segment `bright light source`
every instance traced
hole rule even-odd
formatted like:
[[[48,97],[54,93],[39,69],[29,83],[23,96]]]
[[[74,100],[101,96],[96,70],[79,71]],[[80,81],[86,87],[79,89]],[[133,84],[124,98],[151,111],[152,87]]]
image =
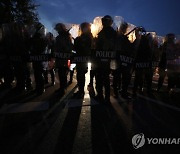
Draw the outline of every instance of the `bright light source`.
[[[70,31],[70,33],[74,39],[79,36],[79,25],[75,25],[75,23],[70,30],[69,33]]]
[[[76,64],[71,64],[70,67],[71,72],[76,66]]]
[[[91,63],[88,63],[88,70],[91,70]]]
[[[96,30],[97,32],[96,27],[94,24],[91,24],[91,32],[93,35],[93,37],[96,37]]]
[[[97,35],[102,29],[102,20],[101,22],[102,17],[96,17],[93,22],[93,24],[91,24],[91,31],[93,35],[93,37],[97,37]]]

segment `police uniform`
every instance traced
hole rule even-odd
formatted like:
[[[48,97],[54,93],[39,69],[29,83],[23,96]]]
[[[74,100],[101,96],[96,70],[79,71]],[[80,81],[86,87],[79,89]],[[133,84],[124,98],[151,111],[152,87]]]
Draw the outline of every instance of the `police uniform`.
[[[175,84],[178,88],[180,85],[179,85],[180,69],[180,55],[179,51],[176,47],[175,43],[168,43],[166,47],[165,53],[166,57],[167,74],[168,78],[168,90],[170,90],[175,87]]]
[[[90,56],[91,52],[92,38],[93,38],[92,34],[82,34],[82,35],[76,38],[74,42],[74,50],[76,51],[76,55],[79,56],[87,57]],[[77,76],[77,81],[79,89],[79,95],[84,95],[85,78],[85,73],[87,73],[88,67],[87,62],[89,61],[84,61],[76,64]]]
[[[3,56],[5,57],[1,60],[2,64],[2,72],[4,79],[4,87],[6,88],[10,88],[11,86],[11,84],[14,79],[14,72],[10,58],[11,55],[13,50],[12,43],[13,39],[12,41],[12,28],[10,28],[10,24],[3,24],[2,27],[2,36],[3,34],[2,43],[2,48],[1,52],[2,56]]]
[[[43,66],[43,62],[41,61],[33,61],[34,77],[35,77],[36,87],[36,91],[38,94],[42,94],[45,90],[44,89],[44,80],[43,71],[44,73]],[[44,36],[43,37],[41,33],[36,32],[31,41],[32,44],[31,53],[36,56],[43,54],[45,51],[47,46],[47,42]]]
[[[11,49],[10,54],[10,58],[9,56],[12,65],[14,69],[14,73],[16,78],[16,88],[18,92],[25,90],[25,78],[24,61],[23,59],[25,51],[25,43],[24,38],[22,34],[22,26],[17,23],[13,23],[11,26],[12,29],[11,38],[8,38],[12,41],[11,42],[9,45]]]
[[[110,100],[110,81],[109,77],[110,71],[110,59],[103,59],[99,58],[101,59],[97,59],[95,63],[96,73],[96,87],[97,95],[100,100],[102,100],[104,99],[103,94],[103,86],[105,89],[105,101],[109,102]],[[103,51],[101,52],[108,51],[113,51],[115,50],[116,32],[112,27],[108,26],[107,27],[103,27],[103,29],[99,32],[97,40],[96,49],[98,51]]]
[[[141,38],[140,43],[136,52],[135,65],[135,72],[134,87],[133,92],[135,96],[138,88],[139,86],[141,91],[142,90],[144,82],[146,82],[147,90],[148,94],[149,93],[151,92],[152,78],[152,51],[150,47],[149,41],[147,37],[143,35]],[[133,43],[136,44],[136,41]]]
[[[118,68],[114,77],[114,81],[113,84],[114,88],[114,92],[117,96],[117,89],[118,83],[122,83],[122,89],[121,93],[122,97],[127,98],[128,98],[128,93],[127,93],[129,82],[130,84],[131,77],[134,61],[135,54],[132,45],[128,39],[128,37],[122,34],[119,34],[117,38],[117,62]]]
[[[72,43],[71,36],[68,31],[64,31],[66,30],[63,31],[62,30],[56,38],[55,43],[55,52],[60,53],[72,53],[72,46],[73,48]],[[55,92],[59,92],[61,94],[59,95],[64,95],[65,91],[65,89],[67,86],[67,81],[68,65],[68,61],[69,60],[65,59],[56,58],[56,68],[58,68],[58,72],[60,83],[60,88]]]
[[[55,85],[55,71],[53,66],[50,68],[49,64],[52,63],[52,65],[54,64],[54,60],[52,59],[54,51],[54,40],[47,40],[48,44],[47,48],[45,52],[45,54],[49,55],[51,57],[50,61],[48,61],[44,63],[46,66],[44,69],[44,74],[45,84],[49,83],[48,80],[48,72],[50,73],[51,77],[51,85]]]
[[[24,50],[25,54],[24,65],[25,82],[26,90],[31,90],[32,88],[31,72],[31,65],[32,63],[28,61],[28,58],[30,54],[31,46],[31,39],[27,31],[24,33],[25,38],[24,36],[25,46],[25,52]]]

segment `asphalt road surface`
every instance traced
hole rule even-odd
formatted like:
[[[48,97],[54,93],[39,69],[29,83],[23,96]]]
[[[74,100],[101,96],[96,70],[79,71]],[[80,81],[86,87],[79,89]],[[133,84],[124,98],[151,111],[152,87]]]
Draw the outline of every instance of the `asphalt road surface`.
[[[120,97],[118,99],[113,97],[113,92],[111,95],[111,104],[107,105],[97,101],[93,98],[90,98],[87,88],[87,84],[89,83],[89,71],[86,75],[86,80],[85,95],[83,99],[75,99],[72,94],[77,90],[76,81],[74,80],[72,84],[68,86],[65,96],[61,98],[54,91],[58,88],[58,84],[53,87],[47,85],[45,93],[41,96],[36,96],[32,91],[21,94],[16,94],[7,90],[1,92],[0,96],[1,100],[0,104],[0,154],[85,154],[127,154],[132,153],[149,154],[156,153],[161,154],[172,153],[170,154],[180,153],[180,142],[175,144],[157,144],[156,141],[161,138],[162,139],[168,138],[169,140],[174,138],[174,140],[180,138],[180,114],[179,95],[174,95],[170,98],[166,92],[154,93],[150,96],[145,93],[138,95],[136,99],[126,100]],[[133,147],[132,140],[132,136],[142,133],[140,139],[135,142]],[[152,139],[151,138],[155,139],[149,144],[148,139]],[[142,134],[144,134],[145,144],[143,141]],[[141,145],[143,147],[136,148]]]

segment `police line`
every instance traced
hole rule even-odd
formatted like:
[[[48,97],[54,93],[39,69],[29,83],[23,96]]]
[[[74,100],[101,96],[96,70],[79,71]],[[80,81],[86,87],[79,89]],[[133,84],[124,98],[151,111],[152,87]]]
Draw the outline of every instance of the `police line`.
[[[72,60],[74,62],[86,62],[90,60],[95,58],[96,59],[115,59],[116,57],[116,52],[114,51],[94,51],[96,52],[92,52],[92,54],[87,56],[88,55],[80,55],[72,53],[62,52],[55,52],[52,54],[41,54],[37,55],[33,54],[23,55],[0,55],[0,60],[5,60],[7,59],[11,61],[19,61],[36,62],[41,62],[50,60],[51,58],[55,58],[59,60]]]
[[[119,52],[115,51],[102,51],[98,50],[96,51],[94,50],[89,56],[85,55],[79,55],[72,53],[59,52],[55,52],[52,54],[43,54],[35,55],[31,54],[29,55],[20,55],[22,56],[13,55],[9,56],[5,55],[0,55],[0,60],[5,60],[7,59],[14,62],[22,61],[29,62],[39,62],[48,61],[52,58],[54,58],[58,60],[71,60],[71,63],[82,63],[89,62],[93,60],[96,60],[107,61],[115,59],[120,62],[121,62],[123,66],[125,63],[125,66],[130,65],[135,65],[136,68],[141,68],[156,67],[159,65],[159,61],[143,62],[135,62],[135,58],[131,57],[125,55],[117,54]],[[176,65],[180,65],[179,60],[178,60],[171,62],[172,64]]]

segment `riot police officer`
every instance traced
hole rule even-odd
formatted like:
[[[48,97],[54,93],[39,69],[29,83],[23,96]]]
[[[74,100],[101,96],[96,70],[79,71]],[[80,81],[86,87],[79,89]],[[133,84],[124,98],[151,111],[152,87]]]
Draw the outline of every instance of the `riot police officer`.
[[[46,53],[44,54],[49,54],[51,58],[50,57],[50,61],[46,62],[45,63],[46,67],[44,69],[44,74],[45,84],[49,83],[48,80],[48,72],[50,73],[51,77],[51,84],[52,86],[55,85],[55,77],[54,62],[55,62],[53,57],[54,49],[54,39],[53,34],[49,32],[49,33],[46,34],[47,44],[48,42],[47,50],[45,51]]]
[[[16,79],[16,90],[19,92],[25,90],[25,77],[24,62],[23,58],[25,53],[25,42],[24,37],[22,31],[23,33],[23,28],[21,24],[19,23],[13,23],[12,26],[12,35],[11,40],[12,38],[12,43],[11,45],[12,49],[10,57],[10,59],[14,68],[14,71]]]
[[[166,77],[167,73],[166,68],[167,68],[166,63],[166,56],[164,51],[166,44],[165,46],[166,43],[165,42],[167,42],[167,37],[165,41],[161,46],[160,45],[160,49],[161,53],[160,60],[158,67],[158,72],[159,76],[158,81],[157,91],[158,93],[161,89],[163,85],[165,77]]]
[[[45,36],[45,29],[44,25],[43,25],[40,23],[39,22],[36,26],[36,31],[33,37],[32,36],[31,45],[32,45],[31,48],[31,53],[36,56],[43,54],[45,51],[47,46],[47,42]],[[44,73],[43,66],[43,61],[33,61],[33,65],[35,81],[36,85],[36,91],[38,95],[43,94],[41,93],[45,92],[44,85],[44,80],[43,71]]]
[[[162,47],[163,51],[161,58],[161,60],[159,66],[162,71],[163,68],[164,72],[167,67],[168,84],[168,91],[170,91],[175,86],[178,79],[177,79],[179,75],[179,56],[180,56],[179,52],[175,43],[175,35],[171,33],[166,35],[166,40]],[[160,74],[160,75],[158,87],[159,89],[162,85],[164,80],[164,76],[165,77],[163,73]]]
[[[31,72],[31,67],[32,63],[28,61],[28,57],[29,57],[31,50],[30,52],[31,48],[31,34],[28,32],[29,28],[27,25],[26,28],[25,26],[23,30],[24,32],[24,40],[25,48],[24,52],[25,56],[24,61],[24,66],[25,82],[26,90],[31,90],[33,89],[32,85]]]
[[[97,98],[100,102],[104,101],[103,91],[103,87],[105,87],[105,102],[109,103],[110,101],[110,81],[109,77],[110,71],[110,59],[100,57],[99,59],[98,57],[95,63],[96,71],[96,84]],[[105,51],[113,51],[115,50],[115,46],[116,36],[117,35],[115,30],[111,27],[113,22],[112,17],[108,15],[107,15],[102,18],[102,22],[103,28],[98,34],[96,48],[97,51],[102,51],[103,55]]]
[[[4,82],[3,87],[6,88],[11,88],[12,86],[11,84],[14,79],[14,71],[12,65],[12,63],[10,59],[11,54],[13,50],[12,43],[13,42],[12,35],[12,28],[11,24],[2,24],[2,48],[1,52],[2,56],[4,56],[4,58],[2,58],[1,63],[2,61],[2,73],[4,78]]]
[[[130,84],[131,75],[133,67],[135,54],[133,48],[132,44],[131,43],[128,39],[128,38],[125,34],[127,30],[128,26],[128,25],[125,21],[121,26],[119,32],[118,31],[117,42],[117,65],[118,67],[115,72],[114,77],[113,83],[114,91],[115,96],[117,97],[118,93],[117,90],[118,83],[121,83],[122,81],[122,87],[121,96],[126,99],[130,98],[128,95],[128,91],[127,93],[129,82]]]
[[[72,43],[72,39],[71,35],[67,29],[66,28],[64,24],[60,23],[58,23],[57,25],[56,23],[55,29],[58,33],[58,35],[55,40],[55,53],[63,54],[64,53],[72,53],[72,49],[73,47]],[[67,86],[67,82],[68,64],[68,59],[65,59],[58,57],[56,59],[56,67],[58,68],[58,72],[60,83],[60,87],[56,92],[60,93],[60,96],[63,96],[65,93],[65,89]]]
[[[151,41],[152,40],[150,44],[151,45],[152,53],[152,81],[153,79],[153,75],[157,73],[157,69],[159,65],[161,53],[161,51],[158,45],[158,41],[157,41],[156,37],[154,37],[150,36]]]
[[[91,26],[90,24],[85,22],[80,25],[81,35],[75,39],[74,44],[74,50],[76,51],[76,55],[81,57],[82,55],[82,59],[84,56],[84,59],[88,59],[91,53],[91,49],[93,37],[91,31]],[[76,64],[77,76],[77,82],[79,89],[79,91],[77,93],[77,97],[78,97],[82,98],[84,95],[85,77],[85,73],[87,73],[88,67],[87,62],[89,61],[84,61],[83,59],[83,61]]]
[[[136,39],[134,43],[134,46],[135,44],[137,51],[136,49],[135,66],[135,76],[134,83],[133,96],[136,96],[136,93],[139,86],[140,88],[140,92],[142,92],[143,84],[145,80],[146,82],[147,90],[148,94],[151,94],[152,76],[152,51],[150,45],[149,40],[144,29],[141,28],[139,29],[140,28],[136,29]]]

